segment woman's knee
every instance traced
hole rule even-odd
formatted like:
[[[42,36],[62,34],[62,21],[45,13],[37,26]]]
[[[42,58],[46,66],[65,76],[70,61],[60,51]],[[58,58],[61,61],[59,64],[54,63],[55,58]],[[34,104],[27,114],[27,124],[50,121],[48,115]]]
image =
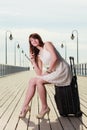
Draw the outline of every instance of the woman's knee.
[[[36,83],[36,78],[31,78],[29,81],[29,85],[35,85]]]
[[[30,79],[29,84],[37,86],[44,85],[46,82],[43,80],[39,78],[33,77],[35,78]]]
[[[38,78],[36,82],[37,86],[45,84],[44,83],[44,81],[43,80]]]

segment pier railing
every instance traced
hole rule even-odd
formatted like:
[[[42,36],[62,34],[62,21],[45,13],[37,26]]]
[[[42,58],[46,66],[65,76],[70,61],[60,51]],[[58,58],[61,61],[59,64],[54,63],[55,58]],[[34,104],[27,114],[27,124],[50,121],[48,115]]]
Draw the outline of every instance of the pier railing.
[[[27,71],[31,68],[27,67],[15,66],[11,65],[0,64],[0,77],[10,74],[23,71]]]
[[[83,63],[79,64],[77,65],[79,66],[75,65],[76,67],[76,69],[77,75],[86,76],[87,76],[87,63]]]
[[[30,70],[30,68],[28,67],[16,66],[10,65],[0,64],[0,77],[6,75],[13,73],[24,71]],[[77,75],[86,76],[87,76],[87,63],[82,63],[80,64],[78,66],[76,65],[75,64],[76,70]]]

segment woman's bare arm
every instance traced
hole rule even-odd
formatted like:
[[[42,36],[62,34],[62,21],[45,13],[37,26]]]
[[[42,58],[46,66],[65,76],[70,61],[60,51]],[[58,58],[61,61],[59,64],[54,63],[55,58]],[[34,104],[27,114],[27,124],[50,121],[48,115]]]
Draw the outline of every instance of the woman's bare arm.
[[[48,72],[50,72],[54,70],[55,68],[56,62],[58,61],[58,57],[55,51],[53,44],[50,42],[46,42],[45,44],[45,48],[51,53],[51,57],[50,66],[48,70]]]
[[[33,68],[35,71],[37,75],[42,75],[42,62],[39,57],[38,55],[37,62],[35,61],[34,54],[32,54],[30,55],[31,59],[31,62],[33,66]]]

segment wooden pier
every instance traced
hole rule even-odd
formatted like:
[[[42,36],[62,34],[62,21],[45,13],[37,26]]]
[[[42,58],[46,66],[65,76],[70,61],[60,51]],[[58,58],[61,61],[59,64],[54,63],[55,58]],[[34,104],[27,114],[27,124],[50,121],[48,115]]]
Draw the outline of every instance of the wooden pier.
[[[78,79],[79,93],[80,97],[81,109],[83,113],[82,117],[61,117],[56,107],[56,105],[54,99],[54,93],[55,95],[54,86],[52,85],[46,85],[47,93],[47,98],[48,104],[51,110],[49,116],[45,115],[44,119],[37,119],[36,116],[40,110],[41,106],[40,100],[38,96],[37,91],[36,92],[34,97],[30,104],[31,106],[31,113],[28,112],[25,119],[19,119],[18,117],[23,103],[27,87],[28,87],[28,83],[29,79],[35,75],[33,71],[24,71],[26,72],[22,72],[11,75],[1,78],[0,79],[0,130],[87,130],[87,77],[80,77],[79,75]]]

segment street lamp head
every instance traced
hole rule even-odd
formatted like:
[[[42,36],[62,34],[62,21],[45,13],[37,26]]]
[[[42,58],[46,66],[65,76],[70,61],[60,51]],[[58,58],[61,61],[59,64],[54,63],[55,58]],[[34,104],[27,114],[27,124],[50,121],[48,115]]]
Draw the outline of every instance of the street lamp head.
[[[9,39],[12,40],[13,38],[12,34],[10,34]]]
[[[23,49],[22,52],[23,53],[24,53]]]
[[[65,47],[63,46],[65,45],[61,44],[61,48]]]
[[[17,46],[18,50],[20,47],[19,43]]]
[[[71,39],[73,40],[75,36],[74,36],[72,32]]]

